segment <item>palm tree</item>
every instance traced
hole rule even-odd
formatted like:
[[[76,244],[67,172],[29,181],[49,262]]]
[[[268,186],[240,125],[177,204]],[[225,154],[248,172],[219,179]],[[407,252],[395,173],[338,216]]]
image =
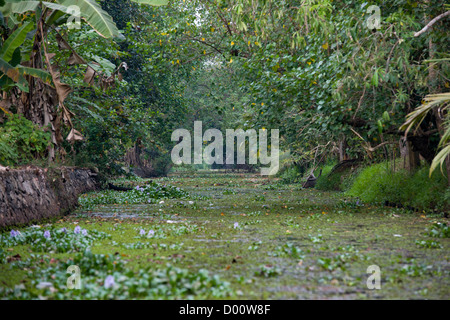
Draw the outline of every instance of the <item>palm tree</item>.
[[[430,169],[430,176],[439,164],[442,170],[443,164],[450,154],[450,118],[448,115],[447,110],[450,106],[450,92],[445,93],[427,95],[424,100],[426,102],[414,110],[414,111],[407,115],[406,122],[399,128],[405,131],[405,136],[414,127],[418,128],[429,112],[439,108],[437,114],[442,115],[444,119],[443,126],[444,131],[439,142],[439,148],[442,148],[433,160]]]

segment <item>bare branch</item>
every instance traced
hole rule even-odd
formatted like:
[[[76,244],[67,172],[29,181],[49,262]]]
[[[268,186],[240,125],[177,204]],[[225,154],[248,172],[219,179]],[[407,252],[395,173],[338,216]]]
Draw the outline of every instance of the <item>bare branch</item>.
[[[426,32],[437,22],[442,19],[450,15],[450,11],[448,11],[436,17],[429,22],[423,29],[418,32],[417,31],[414,35],[414,37],[417,37]]]

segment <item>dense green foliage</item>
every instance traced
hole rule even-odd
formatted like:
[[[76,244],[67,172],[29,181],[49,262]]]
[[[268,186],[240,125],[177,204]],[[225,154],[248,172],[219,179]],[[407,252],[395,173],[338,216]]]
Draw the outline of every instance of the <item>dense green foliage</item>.
[[[0,231],[0,299],[267,299],[448,298],[449,270],[448,264],[450,193],[450,57],[449,50],[450,6],[443,1],[423,0],[241,0],[58,0],[36,1],[0,0],[0,175],[22,165],[92,167],[108,189],[79,195],[79,208],[71,214],[33,226]],[[193,135],[195,121],[201,121],[203,129],[267,130],[280,129],[280,169],[277,176],[263,177],[249,172],[258,170],[261,163],[240,165],[203,163],[175,165],[170,157],[173,146],[172,133],[177,129],[186,129]],[[10,194],[15,186],[0,186],[0,200],[6,199],[6,206],[28,206],[33,195]],[[372,266],[381,266],[383,290],[371,290],[366,275]],[[81,271],[82,289],[71,290],[68,267]],[[250,138],[238,146],[246,148],[248,161]],[[39,195],[39,202],[49,202],[48,195]],[[275,149],[273,141],[267,146],[272,157]],[[260,143],[258,158],[264,153]]]
[[[46,131],[20,115],[10,115],[4,125],[0,129],[0,162],[6,165],[14,165],[25,164],[35,159],[44,158],[46,154],[47,147],[50,140],[50,132]]]
[[[134,159],[151,169],[151,176],[165,175],[171,168],[170,152],[174,144],[170,135],[177,128],[192,130],[194,121],[203,121],[203,129],[280,129],[282,152],[285,156],[280,176],[286,183],[299,183],[324,164],[349,159],[365,159],[371,162],[393,161],[403,155],[398,141],[405,132],[397,130],[415,108],[431,110],[415,120],[416,130],[407,132],[408,151],[418,153],[428,166],[443,146],[436,163],[444,163],[447,147],[446,114],[437,112],[437,105],[423,104],[426,95],[449,91],[448,17],[442,15],[450,8],[441,2],[422,0],[377,1],[379,20],[373,20],[377,11],[364,0],[252,1],[248,0],[168,1],[168,5],[156,7],[138,3],[161,4],[165,1],[104,1],[84,0],[81,25],[77,28],[70,27],[66,8],[73,0],[58,0],[33,4],[26,8],[9,0],[2,7],[2,49],[0,53],[3,97],[0,114],[20,113],[39,126],[50,126],[51,140],[40,138],[33,148],[16,151],[0,142],[2,164],[16,165],[34,157],[48,156],[58,163],[99,167],[105,174],[120,174],[136,165]],[[316,185],[323,190],[341,190],[352,184],[338,175],[327,176],[327,165]],[[417,34],[434,17],[438,18],[432,27]],[[27,96],[26,92],[43,98],[47,104]],[[47,141],[47,154],[42,150],[42,141]],[[55,87],[47,91],[38,88],[45,85]],[[402,179],[401,173],[395,172],[391,176]],[[447,104],[445,99],[440,104],[444,111]],[[59,99],[45,99],[46,94]],[[433,178],[426,184],[434,185]],[[57,68],[50,68],[49,61]]]
[[[447,178],[436,172],[429,178],[429,167],[425,166],[412,175],[404,170],[397,171],[393,173],[390,167],[391,163],[380,163],[368,167],[362,170],[360,174],[355,180],[351,188],[347,193],[352,196],[358,197],[365,202],[372,203],[391,203],[395,205],[408,206],[418,209],[434,208],[439,209],[445,209],[449,202],[449,194],[446,190],[447,182]]]
[[[334,165],[326,165],[328,166],[324,166],[322,174],[317,180],[316,185],[315,187],[320,190],[324,190],[328,191],[335,190],[341,190],[342,174],[342,172],[336,173],[331,173],[332,168],[333,170]]]

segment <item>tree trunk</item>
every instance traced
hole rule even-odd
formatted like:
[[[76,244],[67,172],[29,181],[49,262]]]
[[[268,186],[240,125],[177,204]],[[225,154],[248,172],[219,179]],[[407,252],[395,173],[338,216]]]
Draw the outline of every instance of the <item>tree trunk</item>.
[[[401,156],[403,159],[403,168],[409,170],[407,171],[411,172],[415,171],[418,166],[419,166],[420,162],[419,152],[418,152],[414,150],[411,142],[406,139],[408,138],[402,137],[399,144],[400,146],[400,152]]]
[[[348,147],[346,138],[344,137],[343,139],[339,141],[339,162],[341,162],[349,159],[349,158],[346,152],[347,148]]]
[[[133,147],[127,151],[127,153],[125,157],[125,161],[135,174],[143,178],[150,178],[155,176],[156,174],[155,170],[152,166],[148,161],[142,160],[141,156],[142,152],[142,142],[139,137]]]
[[[17,106],[17,113],[22,115],[27,119],[31,121],[38,126],[43,127],[50,125],[51,139],[51,143],[48,148],[49,156],[49,164],[53,162],[55,158],[55,149],[62,144],[63,140],[61,129],[64,120],[58,106],[58,95],[56,89],[51,87],[38,78],[27,76],[29,88],[29,92],[23,92],[16,87],[11,92],[11,101],[13,105]],[[30,56],[30,60],[23,63],[24,66],[45,70],[42,51],[43,49],[43,43],[46,39],[45,34],[47,29],[43,25],[43,21],[39,20],[32,51]],[[47,66],[47,68],[55,68],[55,66]]]

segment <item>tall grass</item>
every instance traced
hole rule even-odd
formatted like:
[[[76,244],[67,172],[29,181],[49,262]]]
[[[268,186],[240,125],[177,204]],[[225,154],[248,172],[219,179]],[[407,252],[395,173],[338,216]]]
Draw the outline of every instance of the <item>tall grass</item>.
[[[331,171],[337,163],[330,163],[322,167],[322,175],[317,179],[316,184],[316,189],[326,191],[336,190],[340,190],[341,178],[341,174],[335,174],[329,175]],[[315,175],[318,176],[320,172],[319,170],[316,170]]]
[[[441,172],[437,171],[429,178],[429,166],[424,166],[412,174],[405,170],[392,171],[388,162],[384,162],[364,168],[354,181],[351,187],[346,193],[350,196],[358,197],[365,202],[370,203],[383,203],[387,202],[409,206],[419,209],[447,209],[449,206],[449,190],[447,186],[447,179]]]

